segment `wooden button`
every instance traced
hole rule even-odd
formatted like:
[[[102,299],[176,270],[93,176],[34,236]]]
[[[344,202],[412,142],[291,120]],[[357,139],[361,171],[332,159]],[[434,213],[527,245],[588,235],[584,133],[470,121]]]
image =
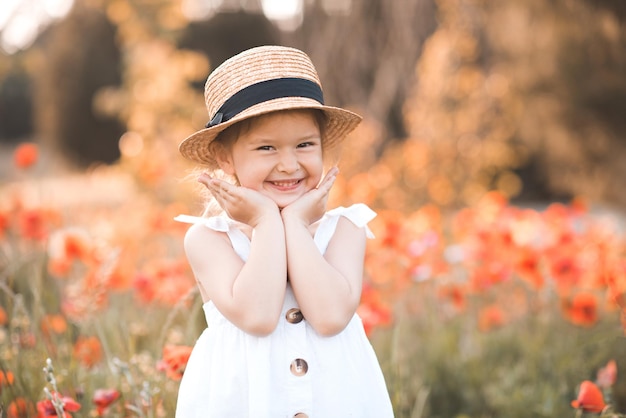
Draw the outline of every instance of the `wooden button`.
[[[287,321],[292,324],[296,324],[300,322],[304,319],[303,315],[300,310],[296,308],[292,308],[287,311],[285,316]]]
[[[303,376],[307,373],[308,369],[308,365],[306,361],[302,359],[296,359],[291,362],[290,369],[291,373],[296,376]]]

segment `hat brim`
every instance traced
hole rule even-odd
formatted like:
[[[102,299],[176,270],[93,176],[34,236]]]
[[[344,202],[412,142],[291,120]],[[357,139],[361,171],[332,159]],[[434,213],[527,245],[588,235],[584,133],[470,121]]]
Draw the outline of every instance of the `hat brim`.
[[[323,148],[329,149],[339,144],[347,134],[354,130],[362,120],[361,116],[347,110],[335,107],[323,105],[312,99],[301,97],[289,97],[270,100],[253,106],[243,111],[227,121],[211,127],[197,131],[183,140],[179,145],[179,151],[185,158],[198,163],[215,167],[216,162],[209,145],[217,136],[221,132],[230,126],[249,118],[281,110],[310,109],[318,109],[324,112],[326,119],[323,142]]]

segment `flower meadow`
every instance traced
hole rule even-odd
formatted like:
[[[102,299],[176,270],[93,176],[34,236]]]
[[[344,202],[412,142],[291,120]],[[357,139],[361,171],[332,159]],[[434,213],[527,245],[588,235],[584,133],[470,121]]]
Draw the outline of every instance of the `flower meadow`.
[[[430,204],[405,212],[377,206],[378,216],[370,225],[377,238],[368,243],[362,301],[358,310],[383,368],[397,417],[621,417],[626,408],[626,386],[619,377],[623,362],[626,309],[626,242],[620,217],[590,207],[583,199],[528,208],[513,205],[500,193],[490,191],[472,205],[453,210]],[[176,215],[195,211],[184,199],[163,199],[168,194],[137,183],[124,164],[91,169],[83,173],[52,178],[36,170],[41,157],[35,144],[20,144],[12,156],[16,178],[0,185],[0,417],[173,417],[177,389],[194,341],[205,326],[200,299],[181,247],[187,226],[172,221]]]

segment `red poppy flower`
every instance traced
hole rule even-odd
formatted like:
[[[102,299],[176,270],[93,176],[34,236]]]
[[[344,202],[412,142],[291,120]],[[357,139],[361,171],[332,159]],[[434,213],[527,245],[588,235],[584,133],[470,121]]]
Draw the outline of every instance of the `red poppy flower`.
[[[145,303],[157,303],[169,306],[173,306],[177,303],[192,290],[196,288],[193,281],[187,271],[188,267],[186,259],[182,258],[176,259],[158,259],[150,261],[144,268],[144,271],[137,274],[134,282],[135,294],[139,300]]]
[[[366,334],[370,335],[373,330],[378,327],[390,325],[393,320],[392,311],[383,300],[383,298],[379,291],[369,283],[364,283],[362,290],[360,303],[357,309],[357,312],[362,321]]]
[[[43,210],[34,209],[29,210],[25,210],[19,214],[18,220],[21,234],[24,238],[38,240],[44,239],[48,233],[48,228],[46,216]]]
[[[100,362],[103,356],[102,347],[100,342],[97,337],[92,336],[88,337],[80,336],[74,344],[74,357],[77,358],[80,363],[89,368]]]
[[[180,380],[182,377],[191,353],[193,347],[185,346],[166,345],[163,349],[163,357],[158,366],[158,369],[164,371],[169,378],[173,380]]]
[[[106,413],[110,405],[117,400],[120,396],[120,392],[114,389],[97,389],[94,393],[93,402],[96,406],[97,412],[100,416]]]
[[[36,163],[38,159],[39,155],[39,149],[37,145],[32,143],[23,143],[18,145],[14,152],[13,157],[15,166],[21,169],[25,169],[30,167]]]
[[[57,397],[61,401],[64,414],[63,413],[63,418],[71,418],[71,415],[67,412],[75,412],[80,410],[81,406],[79,403],[70,397],[64,396],[62,397],[55,393],[52,393],[52,396]],[[58,417],[56,410],[53,403],[51,399],[45,399],[37,403],[38,418]]]
[[[134,265],[134,260],[130,260],[130,256],[122,254],[108,277],[107,283],[107,287],[109,290],[120,291],[127,290],[132,287],[133,283]]]
[[[62,334],[67,331],[68,327],[67,321],[63,315],[59,314],[46,314],[42,319],[40,323],[40,328],[44,336],[48,337],[53,334],[57,335]]]
[[[95,256],[93,246],[87,233],[79,229],[67,228],[69,229],[59,230],[51,234],[49,241],[49,256],[48,269],[50,273],[57,277],[64,277],[69,273],[73,263],[78,261],[87,264],[95,262]]]
[[[146,274],[142,273],[137,273],[134,279],[133,284],[136,296],[141,302],[145,303],[149,303],[155,300],[156,296],[156,290],[153,284],[154,280]]]
[[[527,248],[523,248],[517,254],[517,258],[515,266],[515,270],[521,278],[531,285],[532,288],[536,290],[543,288],[544,282],[544,277],[540,270],[539,256],[537,251]]]
[[[11,371],[7,371],[5,372],[0,370],[0,395],[2,392],[2,390],[4,386],[9,386],[13,384],[14,380],[14,376],[12,372]]]
[[[442,299],[449,300],[452,304],[458,311],[462,311],[465,307],[466,302],[465,293],[462,287],[458,285],[453,284],[443,286],[439,289],[438,296]]]
[[[587,293],[579,293],[573,297],[569,303],[565,307],[565,315],[574,324],[587,327],[594,325],[598,319],[598,314],[597,301],[594,295]]]
[[[505,324],[505,317],[504,313],[501,308],[497,305],[491,305],[483,308],[479,311],[478,326],[479,330],[485,332],[501,327]]]
[[[373,302],[369,303],[361,303],[358,308],[357,312],[362,321],[365,332],[369,336],[375,328],[389,325],[392,321],[392,317],[390,309],[381,303],[379,302]]]
[[[22,238],[41,241],[47,238],[50,230],[61,224],[62,219],[60,213],[53,209],[37,207],[39,208],[21,208],[16,213],[16,223],[19,233]]]
[[[37,402],[38,418],[42,418],[53,417],[58,416],[57,412],[51,400],[47,399]],[[64,412],[64,416],[66,415]]]
[[[382,232],[379,236],[381,246],[396,248],[400,250],[402,246],[403,226],[401,214],[391,211],[381,213],[380,219],[384,222]]]
[[[9,404],[7,411],[7,418],[28,418],[36,415],[36,413],[34,404],[24,398],[18,397]]]
[[[4,211],[0,210],[0,237],[1,239],[9,228],[10,224],[10,217],[9,213]]]
[[[609,388],[615,383],[617,375],[617,365],[615,360],[610,360],[606,365],[606,366],[602,368],[598,371],[597,376],[596,382],[599,387],[604,388]]]
[[[7,324],[8,320],[8,316],[4,308],[0,307],[0,326]]]
[[[577,262],[575,248],[569,246],[569,251],[563,250],[552,256],[548,257],[548,263],[551,276],[561,291],[566,291],[579,284],[582,274],[582,270]]]
[[[607,406],[605,405],[602,393],[598,387],[592,381],[583,381],[580,387],[577,399],[571,402],[572,407],[583,410],[585,412],[600,413]]]

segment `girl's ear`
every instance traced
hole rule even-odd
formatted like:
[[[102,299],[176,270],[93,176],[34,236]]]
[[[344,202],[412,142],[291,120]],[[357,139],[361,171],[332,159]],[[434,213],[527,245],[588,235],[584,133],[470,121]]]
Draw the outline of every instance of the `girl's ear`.
[[[216,160],[221,170],[225,173],[229,175],[235,175],[234,165],[231,152],[222,144],[214,141],[211,145],[213,146],[213,151]]]

